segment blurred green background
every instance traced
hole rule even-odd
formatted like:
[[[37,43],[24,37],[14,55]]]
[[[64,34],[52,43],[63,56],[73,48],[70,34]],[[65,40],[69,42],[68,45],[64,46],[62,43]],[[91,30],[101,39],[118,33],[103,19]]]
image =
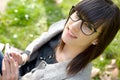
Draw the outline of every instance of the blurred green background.
[[[55,0],[21,0],[15,1],[17,0],[11,0],[8,4],[5,12],[4,13],[0,13],[0,42],[3,43],[10,43],[10,45],[12,45],[22,50],[24,50],[29,43],[33,40],[39,36],[40,36],[40,34],[48,29],[50,25],[59,20],[67,18],[69,11],[72,5],[74,5],[81,0],[64,0],[59,4],[56,3]],[[104,70],[104,66],[109,63],[110,63],[110,60],[114,58],[117,60],[117,64],[119,67],[120,70],[120,35],[120,31],[116,36],[114,40],[112,42],[107,48],[104,52],[103,56],[103,60],[100,59],[100,57],[93,61],[93,63],[94,65],[102,70]],[[119,6],[120,6],[120,3],[116,0],[112,0]],[[99,65],[98,63],[99,61]]]

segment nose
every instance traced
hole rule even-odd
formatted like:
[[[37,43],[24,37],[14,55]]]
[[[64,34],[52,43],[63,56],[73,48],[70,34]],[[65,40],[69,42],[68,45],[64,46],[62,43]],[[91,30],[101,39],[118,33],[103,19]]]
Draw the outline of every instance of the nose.
[[[70,28],[76,32],[79,32],[80,31],[80,27],[82,23],[82,20],[80,20],[76,22],[73,22],[70,24]]]

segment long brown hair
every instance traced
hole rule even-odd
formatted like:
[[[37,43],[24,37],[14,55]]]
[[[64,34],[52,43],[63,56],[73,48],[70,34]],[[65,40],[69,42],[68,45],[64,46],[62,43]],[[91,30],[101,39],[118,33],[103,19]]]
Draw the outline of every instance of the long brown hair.
[[[84,16],[86,21],[88,21],[93,24],[95,24],[96,27],[101,27],[102,25],[103,29],[102,27],[102,32],[98,37],[98,44],[96,45],[92,45],[88,47],[88,48],[78,55],[69,63],[67,67],[67,71],[69,75],[73,75],[77,73],[82,69],[90,62],[94,59],[98,57],[99,55],[103,53],[104,49],[108,46],[115,36],[118,31],[120,27],[120,11],[118,7],[110,0],[84,0],[82,1],[75,6],[73,11],[72,13],[75,11],[77,11],[79,14]],[[61,40],[58,46],[58,49],[59,47],[61,51],[62,50],[64,46],[65,43]],[[72,14],[69,15],[70,16]],[[69,16],[68,18],[69,19]]]

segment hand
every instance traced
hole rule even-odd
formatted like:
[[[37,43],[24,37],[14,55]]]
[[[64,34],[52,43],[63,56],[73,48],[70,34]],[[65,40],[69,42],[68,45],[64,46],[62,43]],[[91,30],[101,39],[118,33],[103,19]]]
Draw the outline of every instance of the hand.
[[[28,60],[28,56],[25,54],[23,54],[12,52],[11,51],[10,56],[14,58],[14,60],[18,62],[19,65],[21,65],[27,61]]]
[[[14,60],[18,62],[19,66],[20,65],[26,62],[27,58],[26,60],[26,57],[22,56],[20,52],[14,48],[9,45],[9,43],[6,43],[5,46],[5,51],[4,51],[7,56],[10,57],[10,56],[14,58]]]
[[[8,58],[5,54],[5,56],[2,62],[2,77],[0,74],[0,80],[18,80],[18,64],[12,57]]]

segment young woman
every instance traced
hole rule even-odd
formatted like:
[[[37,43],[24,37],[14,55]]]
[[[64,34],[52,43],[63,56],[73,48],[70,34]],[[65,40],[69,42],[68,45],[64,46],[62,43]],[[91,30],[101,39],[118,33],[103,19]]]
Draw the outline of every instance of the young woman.
[[[104,49],[108,46],[115,36],[118,31],[120,27],[120,11],[118,7],[110,0],[83,0],[75,6],[72,6],[71,10],[70,11],[69,16],[67,20],[63,20],[52,25],[48,31],[43,34],[38,38],[31,43],[26,49],[24,53],[22,55],[14,53],[11,53],[11,56],[9,60],[7,56],[3,59],[2,67],[2,71],[3,69],[2,75],[0,78],[0,80],[17,80],[18,78],[18,64],[20,64],[24,63],[28,61],[25,65],[21,67],[20,72],[21,75],[25,75],[20,78],[22,80],[75,80],[90,80],[91,66],[91,61],[96,58],[101,54],[103,53]],[[25,73],[28,72],[30,73]]]

